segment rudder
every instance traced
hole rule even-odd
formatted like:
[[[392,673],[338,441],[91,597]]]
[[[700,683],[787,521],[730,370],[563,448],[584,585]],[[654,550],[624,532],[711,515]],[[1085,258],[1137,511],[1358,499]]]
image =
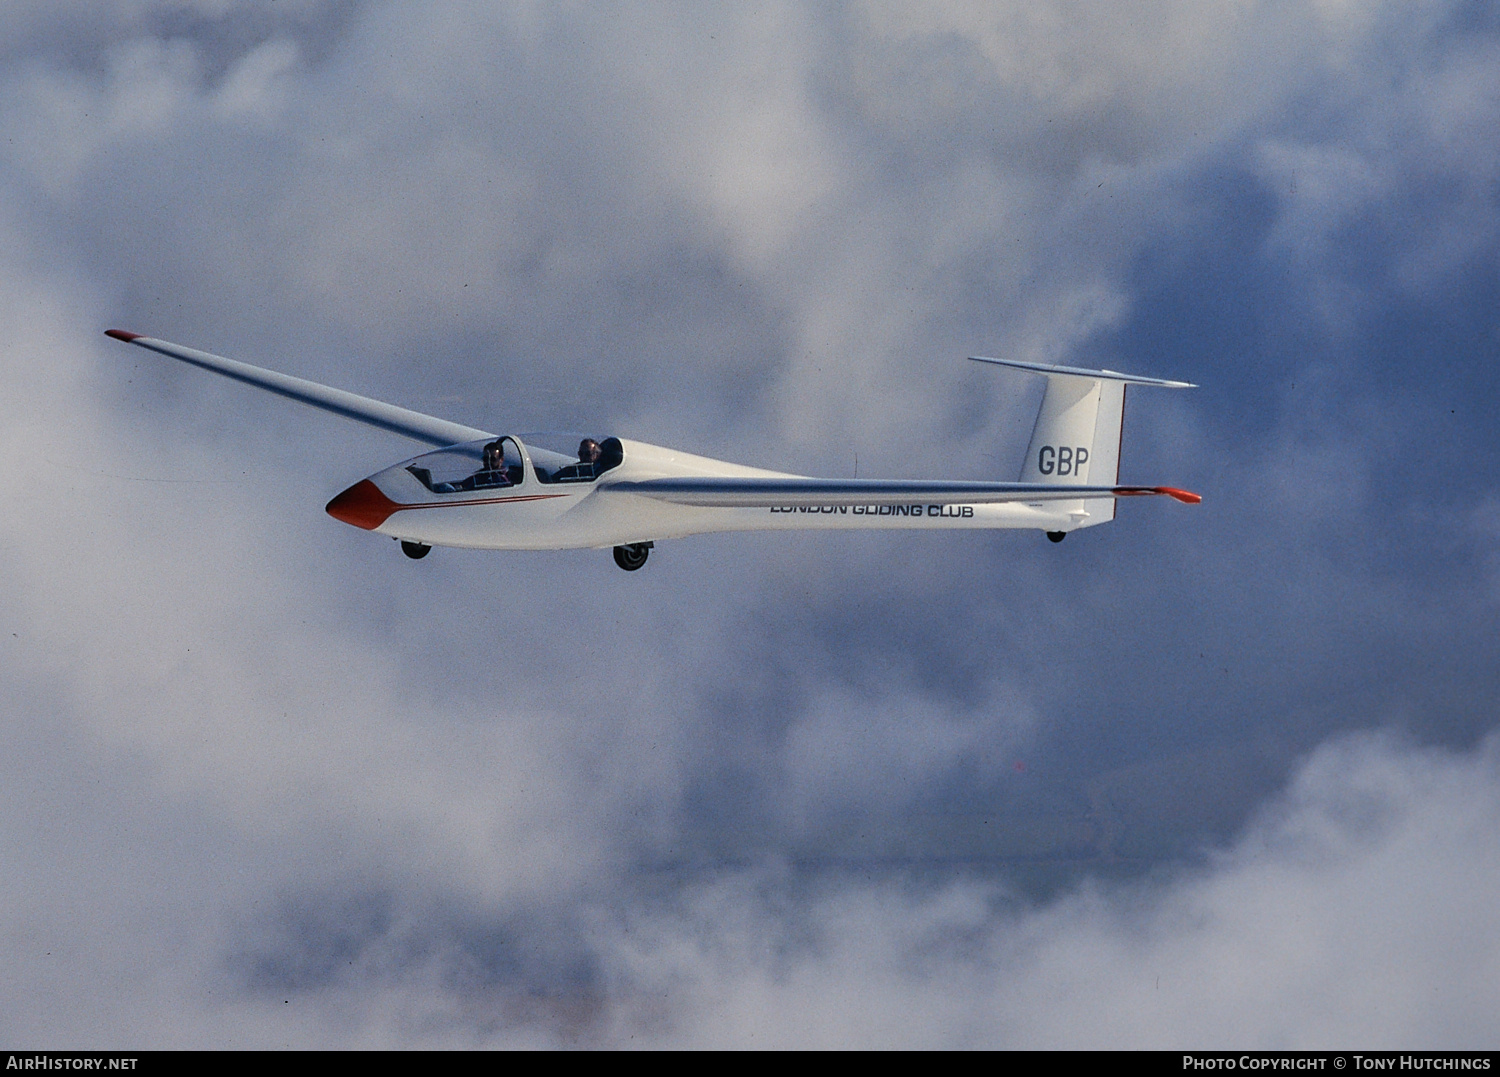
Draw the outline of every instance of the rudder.
[[[1045,374],[1047,385],[1019,477],[1020,482],[1069,485],[1117,485],[1126,386],[1134,384],[1191,389],[1191,383],[1133,376],[1114,372],[971,356],[974,360]],[[1064,531],[1095,525],[1115,519],[1116,498],[1110,497],[1059,503],[1056,508],[1071,520]]]

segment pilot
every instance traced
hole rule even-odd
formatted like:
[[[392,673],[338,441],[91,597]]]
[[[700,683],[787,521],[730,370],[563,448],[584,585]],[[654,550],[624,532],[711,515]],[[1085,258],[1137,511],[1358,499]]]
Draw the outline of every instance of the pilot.
[[[556,482],[567,482],[590,481],[595,477],[597,472],[596,465],[602,454],[601,445],[594,439],[586,437],[580,441],[578,449],[578,462],[559,468],[549,481]]]
[[[580,441],[578,452],[580,463],[578,470],[580,476],[591,476],[595,474],[595,467],[602,454],[601,446],[594,438],[586,437]]]
[[[476,486],[502,486],[511,484],[506,471],[502,441],[498,440],[484,445],[482,467],[474,477]]]

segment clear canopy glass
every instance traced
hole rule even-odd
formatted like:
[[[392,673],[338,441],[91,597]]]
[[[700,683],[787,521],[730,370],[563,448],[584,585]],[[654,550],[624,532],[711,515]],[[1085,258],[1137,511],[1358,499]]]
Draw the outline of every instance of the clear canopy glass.
[[[405,468],[431,492],[440,494],[518,486],[525,478],[522,452],[518,438],[508,436],[465,443],[424,454],[410,461]],[[589,483],[623,460],[623,449],[617,437],[599,439],[575,434],[529,434],[523,436],[537,481],[548,484]]]
[[[600,439],[574,433],[533,433],[523,435],[537,479],[546,484],[590,482],[622,461],[624,453],[618,438],[608,437]]]
[[[471,442],[428,453],[415,459],[406,467],[429,491],[440,494],[517,485],[523,481],[523,460],[519,446],[514,438],[504,438]]]

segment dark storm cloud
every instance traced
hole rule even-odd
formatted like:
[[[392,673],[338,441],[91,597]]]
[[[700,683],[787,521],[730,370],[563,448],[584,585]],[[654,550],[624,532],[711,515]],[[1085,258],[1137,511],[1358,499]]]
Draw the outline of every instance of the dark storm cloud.
[[[1405,996],[1438,979],[1430,906],[1478,938],[1494,932],[1468,895],[1490,885],[1495,677],[1495,251],[1500,42],[1464,5],[774,6],[738,17],[685,9],[139,3],[86,20],[82,8],[11,8],[0,95],[6,478],[6,862],[26,866],[4,893],[10,1030],[80,1042],[365,1044],[590,1042],[1057,1043],[1088,1027],[1105,1043],[1306,1045],[1375,1036],[1473,1044],[1495,955],[1475,947],[1456,965],[1476,1001],[1381,1023]],[[1131,394],[1124,477],[1202,489],[1204,506],[1125,505],[1117,522],[1054,547],[1029,535],[724,536],[664,544],[635,577],[595,553],[489,555],[442,550],[418,566],[316,511],[329,495],[409,448],[99,338],[112,322],[488,427],[585,426],[777,468],[851,475],[1012,476],[1038,399],[1027,377],[961,362],[978,352],[1192,378],[1202,390]],[[1256,910],[1352,907],[1350,929],[1313,917],[1314,960]],[[1296,767],[1333,734],[1372,727],[1405,729],[1410,740],[1341,739]],[[1146,969],[1168,977],[1162,1001],[1132,1009]],[[1487,805],[1438,842],[1432,828],[1460,804]],[[1426,880],[1416,896],[1381,887],[1398,870]],[[1170,882],[1090,884],[1154,868]]]

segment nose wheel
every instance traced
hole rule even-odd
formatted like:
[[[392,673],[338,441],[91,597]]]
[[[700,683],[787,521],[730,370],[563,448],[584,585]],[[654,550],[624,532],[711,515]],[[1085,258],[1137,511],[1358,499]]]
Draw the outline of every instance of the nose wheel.
[[[647,561],[650,549],[655,545],[651,542],[646,542],[613,547],[613,556],[616,563],[620,568],[626,571],[635,571],[641,568]]]
[[[431,547],[427,545],[403,540],[400,544],[403,552],[407,556],[412,559],[420,559],[426,556],[430,552]]]

